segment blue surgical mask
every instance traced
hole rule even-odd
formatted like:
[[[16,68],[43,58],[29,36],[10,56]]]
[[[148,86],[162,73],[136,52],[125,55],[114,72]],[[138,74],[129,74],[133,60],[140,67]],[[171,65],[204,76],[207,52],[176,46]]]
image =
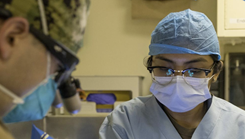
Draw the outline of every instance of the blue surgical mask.
[[[40,86],[32,93],[24,99],[25,104],[19,104],[3,118],[3,122],[8,123],[12,123],[26,121],[38,120],[43,118],[47,113],[54,100],[57,87],[57,85],[53,79],[51,78],[49,78],[47,83]]]
[[[49,52],[47,52],[47,67],[46,78],[35,87],[30,90],[30,91],[26,93],[26,95],[21,98],[17,96],[12,92],[6,88],[0,85],[0,89],[11,97],[13,98],[13,103],[17,105],[8,113],[2,118],[5,123],[9,123],[25,121],[38,120],[43,118],[47,113],[50,107],[54,100],[56,92],[57,86],[56,82],[53,80],[54,76],[50,75],[51,61],[51,57]]]

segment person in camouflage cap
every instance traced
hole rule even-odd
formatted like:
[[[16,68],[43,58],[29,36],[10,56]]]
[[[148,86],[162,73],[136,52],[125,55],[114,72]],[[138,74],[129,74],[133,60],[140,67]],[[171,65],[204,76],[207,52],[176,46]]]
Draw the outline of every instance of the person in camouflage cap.
[[[23,0],[0,0],[0,80],[0,114],[1,118],[14,108],[17,104],[24,103],[23,99],[34,92],[39,87],[44,84],[47,84],[47,79],[51,79],[49,75],[56,75],[54,82],[59,86],[61,84],[67,79],[75,68],[79,61],[75,54],[81,48],[83,40],[87,18],[89,11],[90,0]],[[0,138],[13,138],[9,134],[4,125],[0,121]]]

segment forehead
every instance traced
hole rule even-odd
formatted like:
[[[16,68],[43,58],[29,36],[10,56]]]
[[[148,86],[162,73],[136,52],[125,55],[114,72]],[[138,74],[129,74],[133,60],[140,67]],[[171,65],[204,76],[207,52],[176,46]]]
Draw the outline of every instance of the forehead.
[[[162,61],[175,64],[176,62],[176,64],[183,63],[188,63],[186,64],[191,63],[189,64],[194,63],[213,63],[213,60],[211,56],[209,55],[204,55],[188,54],[158,54],[160,55],[153,56],[153,61]]]

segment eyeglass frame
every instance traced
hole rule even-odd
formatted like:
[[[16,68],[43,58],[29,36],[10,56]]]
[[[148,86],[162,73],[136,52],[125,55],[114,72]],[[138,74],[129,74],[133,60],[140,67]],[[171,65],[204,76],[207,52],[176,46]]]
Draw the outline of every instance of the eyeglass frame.
[[[155,77],[153,73],[153,69],[156,68],[163,68],[168,69],[172,71],[172,73],[170,77],[172,77],[171,82],[170,80],[168,84],[164,84],[167,85],[172,82],[174,74],[175,73],[180,73],[180,72],[182,73],[182,77],[186,83],[190,85],[193,86],[189,83],[187,82],[189,81],[186,81],[184,74],[187,70],[193,70],[191,69],[196,70],[194,69],[199,70],[201,70],[205,72],[205,79],[207,76],[212,70],[215,66],[216,64],[216,62],[214,62],[211,67],[210,69],[196,68],[190,68],[182,70],[176,70],[162,66],[148,66],[147,69],[151,74],[153,81],[155,81],[155,80],[154,76]]]

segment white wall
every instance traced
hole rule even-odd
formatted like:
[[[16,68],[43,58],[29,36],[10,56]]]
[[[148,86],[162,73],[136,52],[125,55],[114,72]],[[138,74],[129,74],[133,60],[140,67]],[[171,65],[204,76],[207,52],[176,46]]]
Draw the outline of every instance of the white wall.
[[[88,23],[84,39],[84,47],[79,50],[78,55],[80,62],[76,71],[72,74],[75,76],[91,76],[95,75],[110,76],[116,75],[117,76],[144,76],[143,87],[143,91],[140,95],[146,95],[150,93],[149,88],[151,84],[151,80],[149,72],[146,69],[143,64],[143,58],[148,55],[148,46],[149,46],[151,37],[150,36],[155,27],[160,20],[139,20],[131,19],[131,0],[92,0],[91,3],[90,15],[88,21]]]

